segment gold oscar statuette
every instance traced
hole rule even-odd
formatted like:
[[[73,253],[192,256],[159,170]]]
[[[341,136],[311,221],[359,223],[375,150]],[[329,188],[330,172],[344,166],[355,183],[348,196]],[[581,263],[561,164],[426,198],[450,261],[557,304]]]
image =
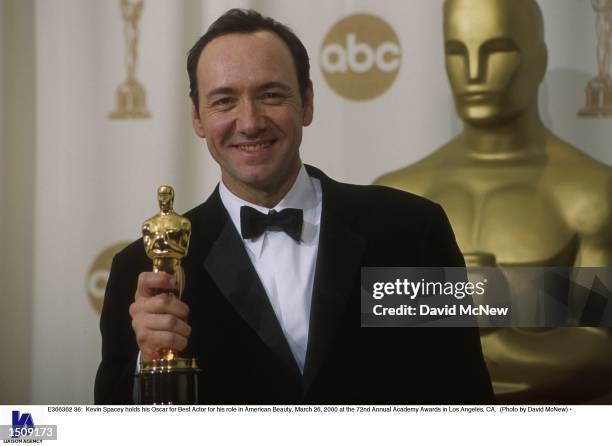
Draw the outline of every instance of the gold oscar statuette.
[[[143,223],[142,228],[143,240],[146,254],[153,262],[153,272],[169,274],[176,279],[177,288],[174,292],[177,298],[181,298],[185,283],[185,278],[181,263],[181,259],[187,254],[192,225],[188,219],[179,215],[173,210],[174,192],[171,186],[159,186],[157,193],[160,212]],[[163,350],[158,352],[159,358],[141,363],[139,376],[140,404],[196,404],[198,400],[198,373],[197,360],[193,358],[182,358],[177,355],[181,352],[170,350]]]

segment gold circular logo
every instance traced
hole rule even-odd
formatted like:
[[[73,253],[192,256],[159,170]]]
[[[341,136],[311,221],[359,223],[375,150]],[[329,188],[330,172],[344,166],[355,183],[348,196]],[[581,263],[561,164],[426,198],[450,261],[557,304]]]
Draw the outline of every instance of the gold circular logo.
[[[89,300],[99,314],[102,308],[105,290],[109,275],[113,256],[132,242],[120,242],[107,248],[98,255],[92,264],[87,274],[85,284]]]
[[[401,62],[401,49],[397,35],[391,27],[381,18],[368,14],[356,14],[347,17],[336,23],[327,34],[322,45],[320,55],[320,64],[322,72],[329,86],[337,93],[346,99],[355,100],[370,100],[382,94],[390,88],[397,76]]]

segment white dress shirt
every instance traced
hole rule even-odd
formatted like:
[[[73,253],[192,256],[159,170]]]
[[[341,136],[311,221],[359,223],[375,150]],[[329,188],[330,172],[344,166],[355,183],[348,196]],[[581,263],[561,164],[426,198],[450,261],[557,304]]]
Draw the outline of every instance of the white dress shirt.
[[[318,179],[309,177],[303,165],[295,182],[291,189],[273,209],[279,212],[287,208],[303,209],[303,224],[300,242],[294,240],[283,231],[267,231],[257,238],[243,240],[246,251],[258,275],[300,370],[303,374],[309,330],[310,311],[319,238],[322,200],[321,184]],[[220,198],[239,234],[241,233],[240,210],[241,206],[249,206],[267,215],[271,209],[250,203],[236,196],[221,182],[219,186]]]

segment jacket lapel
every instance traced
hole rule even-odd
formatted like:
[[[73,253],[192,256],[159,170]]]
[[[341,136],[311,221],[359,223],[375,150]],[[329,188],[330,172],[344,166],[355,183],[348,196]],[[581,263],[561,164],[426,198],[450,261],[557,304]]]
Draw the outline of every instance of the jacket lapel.
[[[317,169],[306,166],[308,173],[321,181],[323,197],[320,233],[311,307],[308,342],[303,379],[304,391],[308,390],[318,373],[346,310],[347,303],[356,280],[359,280],[360,268],[366,244],[365,239],[353,230],[351,224],[358,216],[348,211],[345,196],[338,191],[338,185]],[[220,291],[269,349],[273,351],[287,367],[299,376],[300,372],[265,291],[243,245],[242,240],[232,223],[223,206],[217,189],[203,206],[202,212],[192,216],[192,222],[199,231],[193,230],[192,245],[198,251],[190,253],[196,258],[201,259],[202,265]]]
[[[314,381],[345,312],[348,300],[356,279],[359,280],[360,268],[366,243],[364,238],[353,230],[350,224],[358,215],[348,213],[345,203],[346,197],[342,197],[338,192],[336,184],[317,169],[307,166],[309,174],[321,181],[323,201],[322,205],[321,226],[309,325],[309,335],[304,374],[304,387],[306,391]]]
[[[241,238],[224,208],[220,199],[217,189],[209,201],[214,200],[216,211],[224,214],[224,218],[217,222],[218,227],[215,238],[204,244],[210,246],[208,253],[204,255],[203,266],[210,276],[217,287],[243,319],[260,338],[270,350],[274,352],[286,366],[299,375],[299,370],[262,284],[246,252]],[[206,220],[201,223],[208,226]]]

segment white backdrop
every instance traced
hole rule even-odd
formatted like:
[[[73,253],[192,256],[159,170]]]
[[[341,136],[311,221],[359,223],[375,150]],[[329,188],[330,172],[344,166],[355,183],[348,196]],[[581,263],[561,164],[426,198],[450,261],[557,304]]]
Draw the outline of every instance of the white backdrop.
[[[1,261],[0,334],[4,348],[0,358],[0,403],[85,403],[93,401],[93,382],[100,355],[97,306],[102,283],[92,279],[91,271],[102,273],[109,256],[98,257],[109,247],[138,237],[142,221],[156,212],[155,189],[164,182],[176,186],[176,209],[183,212],[205,200],[218,180],[218,169],[191,128],[185,58],[188,49],[218,15],[231,7],[252,7],[291,26],[304,42],[310,54],[315,94],[315,121],[305,132],[301,157],[339,180],[365,184],[382,174],[418,160],[444,143],[462,127],[454,112],[443,61],[441,0],[247,1],[196,0],[186,1],[146,0],[139,24],[140,35],[137,79],[145,87],[151,119],[111,120],[108,115],[115,107],[115,91],[126,76],[124,28],[118,0],[1,0],[0,7],[0,117],[1,150],[0,167],[0,241],[5,253]],[[543,121],[556,133],[600,161],[612,165],[612,120],[603,118],[578,119],[576,113],[584,104],[584,87],[597,72],[595,19],[590,0],[540,0],[545,19],[550,66],[539,96]],[[355,13],[368,13],[383,18],[396,34],[401,48],[401,65],[396,79],[387,92],[369,101],[350,101],[336,94],[323,77],[319,58],[323,39],[336,22]]]

